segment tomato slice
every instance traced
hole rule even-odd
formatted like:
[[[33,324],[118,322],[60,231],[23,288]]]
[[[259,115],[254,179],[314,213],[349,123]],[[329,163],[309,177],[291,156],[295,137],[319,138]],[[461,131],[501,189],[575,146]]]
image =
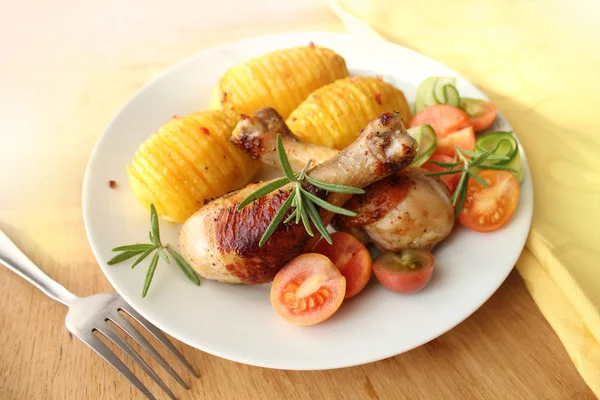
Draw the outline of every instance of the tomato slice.
[[[472,125],[476,132],[482,131],[490,127],[493,123],[497,114],[497,109],[496,105],[488,101],[469,98],[461,98],[460,109],[466,113]]]
[[[452,175],[443,175],[438,177],[446,184],[451,194],[453,193],[457,186],[460,179],[460,174],[454,174]],[[453,158],[447,155],[439,154],[433,154],[429,159],[429,161],[433,161],[445,163],[449,163],[453,162]],[[447,169],[429,162],[427,162],[420,167],[429,171],[434,172],[439,172],[446,171]]]
[[[297,257],[284,266],[275,277],[272,283],[270,294],[270,300],[273,307],[281,317],[292,324],[304,326],[317,324],[331,317],[338,309],[343,301],[346,289],[346,280],[330,260],[321,254],[307,253]]]
[[[449,134],[442,138],[438,138],[436,150],[435,150],[434,154],[441,154],[453,157],[455,153],[454,145],[460,148],[471,151],[475,148],[476,140],[474,129],[472,127],[468,127],[461,130]]]
[[[469,127],[471,124],[468,117],[464,112],[457,108],[452,106],[441,104],[430,106],[422,110],[414,116],[409,124],[411,128],[421,125],[431,125],[434,129],[439,139],[453,132]]]
[[[370,254],[368,250],[360,241],[350,234],[343,232],[336,232],[331,235],[332,243],[331,245],[324,240],[320,241],[312,251],[316,253],[322,254],[329,258],[346,279],[346,288],[345,299],[350,298],[362,291],[369,281],[372,271],[372,262]]]
[[[470,229],[480,232],[489,232],[494,231],[504,226],[512,217],[517,207],[520,189],[519,184],[516,178],[511,172],[494,170],[484,170],[476,174],[488,183],[489,188],[487,188],[473,178],[469,178],[467,193],[464,205],[459,215],[459,220],[461,224]]]
[[[389,290],[397,293],[408,294],[416,292],[420,290],[427,285],[431,278],[434,268],[434,258],[432,254],[427,251],[418,249],[406,249],[398,253],[384,253],[377,258],[373,264],[373,270],[375,275],[380,283]]]

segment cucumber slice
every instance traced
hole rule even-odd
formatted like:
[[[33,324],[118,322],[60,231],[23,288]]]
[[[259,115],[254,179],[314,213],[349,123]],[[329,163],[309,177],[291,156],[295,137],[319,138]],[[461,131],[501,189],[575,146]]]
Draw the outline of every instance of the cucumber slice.
[[[414,109],[415,114],[427,107],[425,100],[426,95],[431,92],[436,81],[438,77],[430,77],[422,81],[417,90],[415,101],[415,111]]]
[[[434,129],[429,125],[422,125],[420,126],[414,127],[407,130],[410,135],[418,142],[417,154],[411,165],[414,167],[419,167],[429,159],[435,150],[437,143],[437,136]]]
[[[456,89],[456,78],[448,77],[438,77],[434,85],[433,90],[433,96],[435,100],[436,104],[442,104],[455,105],[448,103],[449,99],[448,92],[453,90],[453,93],[450,95],[454,104],[455,102],[457,107],[460,103],[460,98]]]
[[[450,77],[429,77],[422,82],[418,87],[415,102],[415,114],[429,106],[437,104],[445,104],[458,107],[460,103],[460,97],[456,88],[456,78]]]
[[[461,99],[460,98],[458,91],[455,86],[449,85],[445,85],[443,89],[445,100],[445,104],[449,105],[450,106],[459,107]]]
[[[477,141],[475,148],[475,151],[481,152],[490,151],[496,149],[493,154],[495,155],[508,157],[508,160],[486,160],[485,165],[495,165],[512,168],[518,172],[515,175],[520,183],[522,183],[524,178],[521,158],[519,150],[518,144],[512,132],[494,132],[481,137]]]

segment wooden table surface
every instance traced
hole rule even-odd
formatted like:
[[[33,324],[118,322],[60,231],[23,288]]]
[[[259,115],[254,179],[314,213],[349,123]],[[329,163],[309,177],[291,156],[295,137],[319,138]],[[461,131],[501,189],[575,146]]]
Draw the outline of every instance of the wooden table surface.
[[[258,34],[295,30],[344,31],[341,22],[319,0],[269,3],[269,13],[259,12],[267,7],[265,0],[231,8],[229,3],[204,5],[194,1],[171,1],[152,6],[141,0],[114,2],[79,2],[71,0],[13,2],[0,0],[0,38],[0,227],[46,272],[80,296],[113,290],[97,265],[85,236],[81,210],[81,188],[86,163],[94,144],[111,117],[141,85],[173,63],[214,44]],[[177,368],[192,388],[186,393],[152,361],[150,363],[182,399],[322,399],[515,398],[590,399],[594,397],[578,374],[559,341],[534,304],[519,276],[515,271],[484,306],[456,328],[420,348],[384,361],[346,369],[316,372],[290,372],[251,367],[217,358],[177,342],[177,346],[199,371],[200,379],[193,379],[183,368]],[[9,271],[0,267],[0,399],[142,399],[140,393],[105,362],[67,332],[63,322],[67,310]],[[165,398],[160,389],[127,360],[128,364],[153,393]]]

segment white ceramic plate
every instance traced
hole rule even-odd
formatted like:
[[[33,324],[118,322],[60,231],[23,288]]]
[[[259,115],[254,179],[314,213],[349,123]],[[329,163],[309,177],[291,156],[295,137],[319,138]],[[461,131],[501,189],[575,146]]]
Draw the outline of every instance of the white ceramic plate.
[[[311,327],[296,327],[285,322],[273,310],[269,301],[269,285],[256,286],[230,285],[203,280],[201,287],[193,286],[174,265],[160,264],[147,297],[142,300],[141,293],[147,263],[130,270],[128,263],[107,267],[113,246],[147,241],[149,226],[149,213],[138,204],[129,186],[125,166],[130,163],[137,146],[175,114],[180,115],[208,108],[210,94],[220,77],[230,66],[272,50],[313,42],[333,49],[343,56],[352,74],[378,75],[403,90],[408,99],[413,101],[418,83],[430,76],[457,76],[460,95],[487,99],[476,87],[445,66],[411,50],[385,42],[342,34],[310,32],[283,34],[252,38],[209,49],[172,67],[144,87],[121,109],[97,143],[88,165],[83,189],[83,211],[88,238],[99,264],[114,287],[136,310],[165,332],[196,348],[221,357],[248,364],[281,369],[328,369],[362,364],[400,354],[436,338],[468,317],[494,293],[510,272],[523,248],[530,225],[533,205],[532,186],[527,163],[523,154],[525,177],[516,214],[506,227],[494,233],[481,234],[460,227],[444,242],[435,249],[436,270],[430,284],[418,294],[404,296],[391,293],[373,280],[360,295],[344,303],[338,312],[324,323]],[[176,245],[179,226],[161,222],[163,241]],[[501,114],[494,129],[512,130]],[[119,189],[109,189],[108,180],[116,180]]]

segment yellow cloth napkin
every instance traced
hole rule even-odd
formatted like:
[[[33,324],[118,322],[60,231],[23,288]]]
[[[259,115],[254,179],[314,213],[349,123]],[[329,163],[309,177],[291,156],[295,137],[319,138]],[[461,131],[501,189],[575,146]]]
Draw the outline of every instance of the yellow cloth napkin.
[[[417,2],[405,0],[329,0],[330,6],[345,23],[349,31],[383,38],[407,46],[441,61],[475,83],[495,102],[516,131],[524,147],[530,164],[534,188],[534,218],[526,247],[516,266],[539,308],[556,332],[581,375],[595,394],[600,398],[600,242],[600,102],[600,52],[596,51],[600,40],[599,6],[596,0],[579,0],[572,2],[553,0],[520,2],[500,0],[470,0],[464,1],[426,0]]]

